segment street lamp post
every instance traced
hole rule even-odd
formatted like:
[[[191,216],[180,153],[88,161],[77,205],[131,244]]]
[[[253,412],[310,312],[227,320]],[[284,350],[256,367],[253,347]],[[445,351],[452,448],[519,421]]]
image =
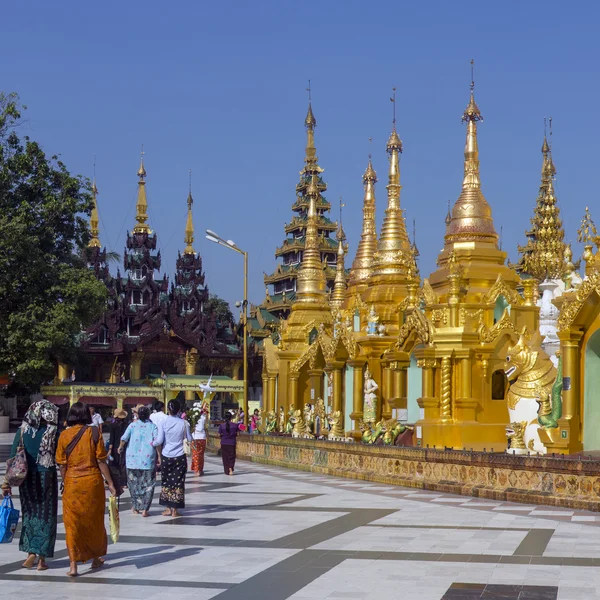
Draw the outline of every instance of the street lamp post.
[[[243,400],[244,424],[248,424],[248,351],[247,330],[248,314],[247,316],[248,296],[248,253],[242,250],[231,240],[225,240],[211,230],[206,230],[206,239],[214,243],[221,245],[242,255],[244,259],[244,280],[242,321],[243,325]]]

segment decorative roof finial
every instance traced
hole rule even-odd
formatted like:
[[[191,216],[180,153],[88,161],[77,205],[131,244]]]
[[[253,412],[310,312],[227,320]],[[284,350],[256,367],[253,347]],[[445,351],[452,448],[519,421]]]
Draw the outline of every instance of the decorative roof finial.
[[[183,254],[195,255],[195,252],[193,248],[194,236],[194,231],[192,211],[193,201],[191,186],[192,175],[192,171],[190,168],[189,173],[189,191],[187,201],[188,210],[186,223],[185,234],[184,242],[186,243],[186,247]]]
[[[148,217],[147,211],[148,209],[148,205],[146,196],[145,183],[146,171],[144,165],[144,155],[143,144],[142,146],[140,167],[137,174],[139,178],[138,185],[138,194],[136,206],[136,216],[135,218],[137,223],[133,229],[133,233],[150,233],[150,229],[147,223]]]
[[[478,242],[497,245],[498,236],[494,228],[491,209],[481,190],[477,133],[477,123],[483,120],[481,113],[474,99],[474,61],[471,60],[471,71],[470,100],[462,116],[462,121],[467,124],[466,139],[464,154],[464,173],[462,191],[452,210],[450,221],[447,225],[445,240],[446,245],[456,242]]]
[[[93,177],[92,190],[93,204],[90,217],[90,226],[91,238],[88,244],[88,247],[94,247],[101,248],[101,244],[99,238],[99,216],[97,204],[97,198],[98,190],[96,184],[96,158],[94,155],[93,168]]]
[[[314,116],[312,109],[312,105],[311,84],[309,79],[307,91],[308,93],[308,110],[307,115],[305,121],[305,126],[309,129],[314,129],[317,124],[316,118]]]
[[[377,181],[376,173],[373,167],[370,152],[369,159],[367,168],[363,176],[364,193],[362,231],[361,236],[352,266],[350,277],[350,285],[354,285],[362,282],[366,282],[372,273],[373,259],[375,253],[377,249],[377,237],[375,217],[375,185]],[[373,138],[369,138],[370,143]]]
[[[392,104],[393,110],[392,132],[388,141],[387,148],[388,154],[392,155],[395,151],[398,153],[402,153],[403,148],[402,143],[397,133],[396,128],[396,88],[395,85],[392,89],[393,93],[390,99]],[[389,168],[392,169],[392,163]]]
[[[142,143],[141,152],[141,156],[140,167],[137,174],[140,179],[144,179],[146,176],[146,171],[144,165],[144,154],[145,156],[144,147]]]
[[[343,304],[347,287],[345,265],[345,256],[347,248],[345,243],[346,239],[345,233],[342,226],[342,210],[345,205],[342,203],[342,199],[340,196],[340,221],[337,232],[338,249],[337,253],[336,272],[333,289],[330,300],[330,305],[336,310],[340,308]]]
[[[416,220],[417,219],[413,218],[413,239],[412,246],[413,254],[415,258],[419,256],[420,255],[418,249],[416,242]]]

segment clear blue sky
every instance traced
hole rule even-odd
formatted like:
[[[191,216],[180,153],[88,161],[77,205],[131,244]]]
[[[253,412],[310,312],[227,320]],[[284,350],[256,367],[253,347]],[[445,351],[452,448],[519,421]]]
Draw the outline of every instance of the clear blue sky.
[[[42,143],[48,153],[59,153],[72,172],[91,176],[95,154],[103,243],[122,254],[126,229],[133,227],[140,146],[145,145],[150,224],[157,231],[165,273],[173,273],[177,250],[183,248],[188,172],[192,168],[197,250],[201,251],[210,289],[231,302],[242,297],[242,258],[203,239],[204,229],[211,228],[249,251],[251,266],[250,301],[260,302],[264,296],[263,271],[271,272],[276,264],[273,253],[283,239],[304,154],[307,79],[312,81],[317,151],[334,207],[342,195],[346,206],[344,220],[352,260],[360,232],[363,191],[361,182],[372,136],[373,163],[379,175],[377,214],[379,226],[383,217],[387,168],[385,145],[391,126],[391,86],[398,87],[398,130],[405,146],[401,164],[402,202],[410,228],[415,216],[422,275],[431,272],[442,244],[447,201],[459,197],[465,133],[460,118],[468,100],[469,60],[475,58],[476,99],[485,119],[479,130],[483,191],[492,206],[497,230],[503,225],[503,245],[513,259],[528,227],[539,186],[544,115],[554,117],[554,158],[558,170],[556,188],[568,239],[575,241],[578,224],[587,203],[600,225],[597,148],[600,125],[599,41],[597,29],[600,13],[597,2],[510,1],[492,3],[356,1],[252,2],[233,0],[226,2],[21,2],[4,6],[2,90],[18,92],[28,106],[26,132]]]

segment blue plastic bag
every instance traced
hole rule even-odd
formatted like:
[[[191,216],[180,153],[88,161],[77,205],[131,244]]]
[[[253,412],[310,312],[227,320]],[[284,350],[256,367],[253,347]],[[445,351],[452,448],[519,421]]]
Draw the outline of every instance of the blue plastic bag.
[[[0,543],[11,543],[18,523],[20,512],[14,508],[11,496],[6,496],[0,507]]]

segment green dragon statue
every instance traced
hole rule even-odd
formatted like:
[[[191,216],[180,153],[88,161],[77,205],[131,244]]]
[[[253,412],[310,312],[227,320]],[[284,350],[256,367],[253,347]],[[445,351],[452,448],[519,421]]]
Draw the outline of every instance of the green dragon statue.
[[[373,430],[370,423],[366,423],[359,419],[359,427],[362,432],[362,443],[367,444],[373,444],[383,435],[385,431],[384,422],[379,420],[375,425]]]
[[[562,356],[559,355],[556,379],[552,387],[550,394],[544,394],[543,390],[539,390],[539,396],[537,400],[539,405],[538,414],[538,423],[546,429],[558,428],[558,421],[562,416],[562,395],[561,397],[563,383],[562,370]]]

